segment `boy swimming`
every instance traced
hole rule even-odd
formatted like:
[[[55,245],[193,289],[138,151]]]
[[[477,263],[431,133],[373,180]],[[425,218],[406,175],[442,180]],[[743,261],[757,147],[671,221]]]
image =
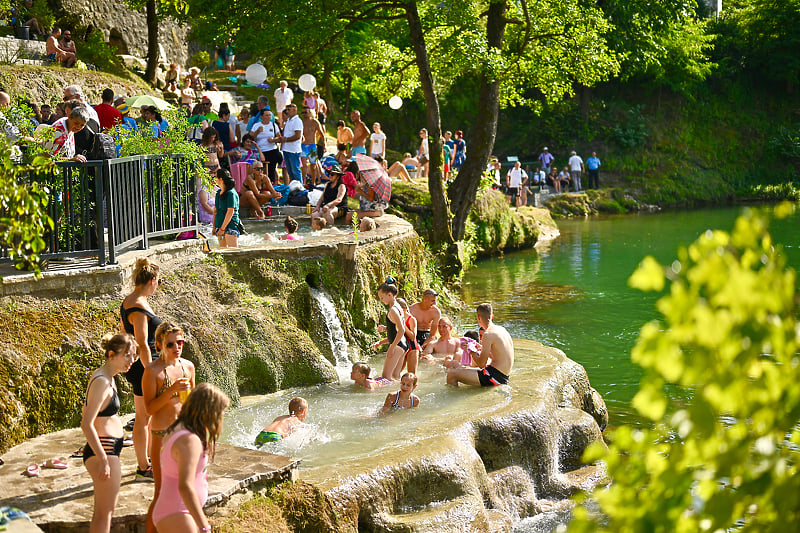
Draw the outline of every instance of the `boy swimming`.
[[[266,443],[271,442],[279,441],[287,437],[297,430],[305,426],[304,421],[307,415],[308,409],[308,404],[306,400],[300,397],[294,397],[289,403],[289,415],[283,415],[276,418],[266,427],[261,431],[255,439],[255,445],[260,446]]]
[[[375,379],[368,378],[372,368],[367,364],[362,362],[358,362],[352,365],[351,378],[357,385],[360,385],[371,391],[374,390],[378,390],[387,385],[393,383],[392,381],[382,377]]]
[[[402,375],[400,382],[401,388],[399,391],[388,394],[384,404],[380,411],[380,415],[387,414],[390,410],[402,408],[414,408],[419,406],[420,398],[412,393],[417,388],[417,376],[412,373],[408,372]]]

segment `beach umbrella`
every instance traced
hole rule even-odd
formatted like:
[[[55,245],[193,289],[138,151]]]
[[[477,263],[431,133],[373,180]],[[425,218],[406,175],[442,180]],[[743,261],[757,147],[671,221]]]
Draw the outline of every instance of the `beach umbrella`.
[[[140,108],[144,106],[155,106],[159,111],[174,108],[171,104],[160,98],[148,95],[140,95],[127,98],[125,101],[128,106],[132,108]]]
[[[389,202],[391,195],[391,181],[386,171],[380,163],[374,159],[363,154],[356,154],[354,158],[359,170],[366,180],[369,185],[384,202]]]

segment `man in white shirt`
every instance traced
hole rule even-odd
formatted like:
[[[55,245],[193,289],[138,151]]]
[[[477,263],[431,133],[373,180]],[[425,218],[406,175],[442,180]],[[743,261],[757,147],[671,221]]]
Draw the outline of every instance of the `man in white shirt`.
[[[581,190],[581,175],[584,169],[584,163],[581,157],[577,155],[575,151],[572,151],[570,157],[568,161],[571,176],[573,181],[574,189],[576,192]]]
[[[292,90],[288,88],[288,83],[284,80],[279,81],[279,88],[275,90],[274,95],[276,102],[276,113],[279,115],[287,105],[291,102],[293,98],[293,94]]]
[[[513,168],[508,171],[506,180],[508,200],[511,203],[513,199],[515,207],[520,207],[522,204],[522,197],[520,191],[524,181],[527,177],[526,172],[521,167],[521,163],[516,161]]]
[[[371,144],[370,155],[374,158],[380,157],[385,159],[385,148],[386,136],[384,132],[382,132],[380,123],[377,122],[373,124],[373,129],[374,133],[371,134]]]
[[[79,85],[70,85],[64,88],[64,94],[63,101],[76,100],[82,102],[87,109],[90,119],[95,121],[97,127],[92,129],[94,132],[99,131],[99,127],[100,121],[96,111],[94,109],[85,98],[82,91],[82,87]]]
[[[297,113],[297,108],[295,104],[290,103],[285,107],[289,117],[284,127],[283,134],[278,141],[282,144],[282,149],[287,171],[291,180],[295,180],[303,182],[301,167],[301,162],[303,123]]]

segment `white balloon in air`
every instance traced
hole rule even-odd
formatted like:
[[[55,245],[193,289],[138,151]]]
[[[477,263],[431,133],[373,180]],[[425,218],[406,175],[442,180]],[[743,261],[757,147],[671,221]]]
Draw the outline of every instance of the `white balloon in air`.
[[[304,74],[299,77],[298,82],[299,87],[304,91],[312,91],[316,86],[316,80],[314,76],[310,74]]]
[[[265,81],[267,74],[267,70],[263,65],[259,64],[252,64],[247,67],[245,73],[245,77],[248,83],[252,85],[257,85]]]
[[[394,96],[389,99],[388,104],[391,109],[396,110],[402,107],[403,102],[400,96]]]

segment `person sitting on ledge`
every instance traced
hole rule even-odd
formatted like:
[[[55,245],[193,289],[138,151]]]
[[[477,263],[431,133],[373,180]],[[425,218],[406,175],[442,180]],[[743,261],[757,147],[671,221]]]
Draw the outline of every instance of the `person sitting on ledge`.
[[[46,42],[46,49],[47,59],[51,60],[63,65],[65,67],[72,67],[77,60],[75,54],[67,51],[60,47],[59,44],[58,39],[61,34],[60,28],[55,27]]]
[[[408,171],[412,170],[416,172],[419,162],[417,159],[412,157],[410,153],[405,153],[403,161],[397,161],[390,166],[387,171],[388,175],[393,178],[397,178],[398,177],[405,181],[411,182],[412,180]]]
[[[278,416],[255,437],[255,446],[261,446],[266,443],[278,441],[282,440],[301,428],[305,427],[304,421],[308,413],[308,404],[306,400],[301,397],[294,397],[289,403],[289,415]]]
[[[512,338],[504,327],[492,323],[493,316],[491,303],[479,304],[476,310],[478,325],[486,329],[481,339],[482,347],[480,354],[475,362],[475,367],[462,367],[449,369],[447,373],[447,384],[458,387],[459,383],[489,387],[509,383],[509,378],[514,362],[514,346]],[[487,363],[491,356],[491,364]]]

